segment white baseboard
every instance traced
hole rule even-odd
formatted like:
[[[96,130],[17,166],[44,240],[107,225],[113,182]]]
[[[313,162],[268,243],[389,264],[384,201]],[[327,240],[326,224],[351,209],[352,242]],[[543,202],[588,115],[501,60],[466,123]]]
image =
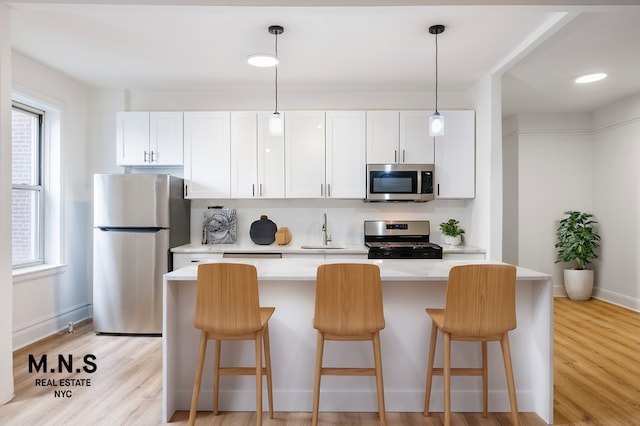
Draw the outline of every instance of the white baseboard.
[[[85,319],[90,318],[89,305],[85,305],[75,307],[65,312],[61,312],[54,316],[43,320],[17,331],[13,331],[13,350],[19,349],[56,333],[67,328],[69,322],[76,323]]]
[[[603,289],[595,288],[594,291],[593,297],[619,306],[624,307],[637,312],[640,312],[640,299],[635,298],[624,295]]]
[[[631,297],[596,287],[594,288],[593,297],[603,301],[617,305],[640,313],[640,299]],[[561,285],[555,285],[553,288],[553,296],[566,296],[565,288]]]

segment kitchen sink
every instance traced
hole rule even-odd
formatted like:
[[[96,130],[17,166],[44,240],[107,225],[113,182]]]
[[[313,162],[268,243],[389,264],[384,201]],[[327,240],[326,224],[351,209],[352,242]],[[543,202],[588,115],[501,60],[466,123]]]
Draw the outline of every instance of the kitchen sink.
[[[302,248],[300,249],[343,249],[347,248],[345,246],[335,245],[304,245],[300,247]]]

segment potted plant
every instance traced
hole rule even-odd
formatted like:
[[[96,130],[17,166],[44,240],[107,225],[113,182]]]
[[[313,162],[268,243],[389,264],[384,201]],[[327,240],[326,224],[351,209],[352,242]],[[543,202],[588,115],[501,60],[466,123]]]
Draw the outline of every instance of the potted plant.
[[[575,300],[588,300],[591,296],[594,280],[593,270],[588,269],[589,263],[598,257],[595,250],[599,247],[600,237],[597,232],[596,226],[598,222],[593,219],[593,214],[576,211],[567,211],[564,218],[560,222],[556,231],[557,241],[555,246],[558,250],[557,262],[575,262],[575,269],[564,269],[564,281],[565,289],[569,298]]]
[[[465,232],[464,229],[459,226],[459,221],[455,219],[451,218],[447,222],[443,222],[439,225],[441,232],[442,230],[444,244],[453,245],[459,245],[462,241],[462,236]]]

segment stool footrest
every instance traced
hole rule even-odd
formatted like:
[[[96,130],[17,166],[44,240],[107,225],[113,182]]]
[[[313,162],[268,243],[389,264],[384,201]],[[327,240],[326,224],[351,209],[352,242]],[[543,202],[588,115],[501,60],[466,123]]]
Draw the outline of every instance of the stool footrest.
[[[452,376],[483,376],[483,368],[451,368],[450,371]],[[443,368],[433,368],[433,375],[438,375],[442,376],[444,373]]]
[[[219,375],[255,375],[256,371],[256,367],[228,367],[222,368],[222,366],[219,370]],[[266,368],[262,366],[262,375],[266,375]]]
[[[338,367],[330,367],[328,368],[321,368],[321,375],[338,375],[361,376],[375,376],[375,368],[360,368]]]

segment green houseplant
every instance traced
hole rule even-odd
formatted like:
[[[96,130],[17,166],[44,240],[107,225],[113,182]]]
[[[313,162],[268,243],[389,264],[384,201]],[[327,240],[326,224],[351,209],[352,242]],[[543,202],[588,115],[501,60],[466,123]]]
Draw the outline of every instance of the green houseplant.
[[[445,244],[456,245],[460,244],[462,240],[462,236],[465,232],[463,228],[459,226],[460,222],[457,220],[452,218],[445,222],[440,223],[439,227],[442,232],[443,236],[443,241]]]
[[[597,231],[597,222],[592,214],[578,211],[566,211],[564,216],[560,221],[556,233],[557,241],[555,245],[557,249],[557,257],[556,262],[575,263],[576,268],[564,270],[564,282],[568,297],[575,300],[588,300],[591,296],[593,285],[593,270],[588,269],[589,264],[598,257],[595,250],[599,247],[600,236]]]

